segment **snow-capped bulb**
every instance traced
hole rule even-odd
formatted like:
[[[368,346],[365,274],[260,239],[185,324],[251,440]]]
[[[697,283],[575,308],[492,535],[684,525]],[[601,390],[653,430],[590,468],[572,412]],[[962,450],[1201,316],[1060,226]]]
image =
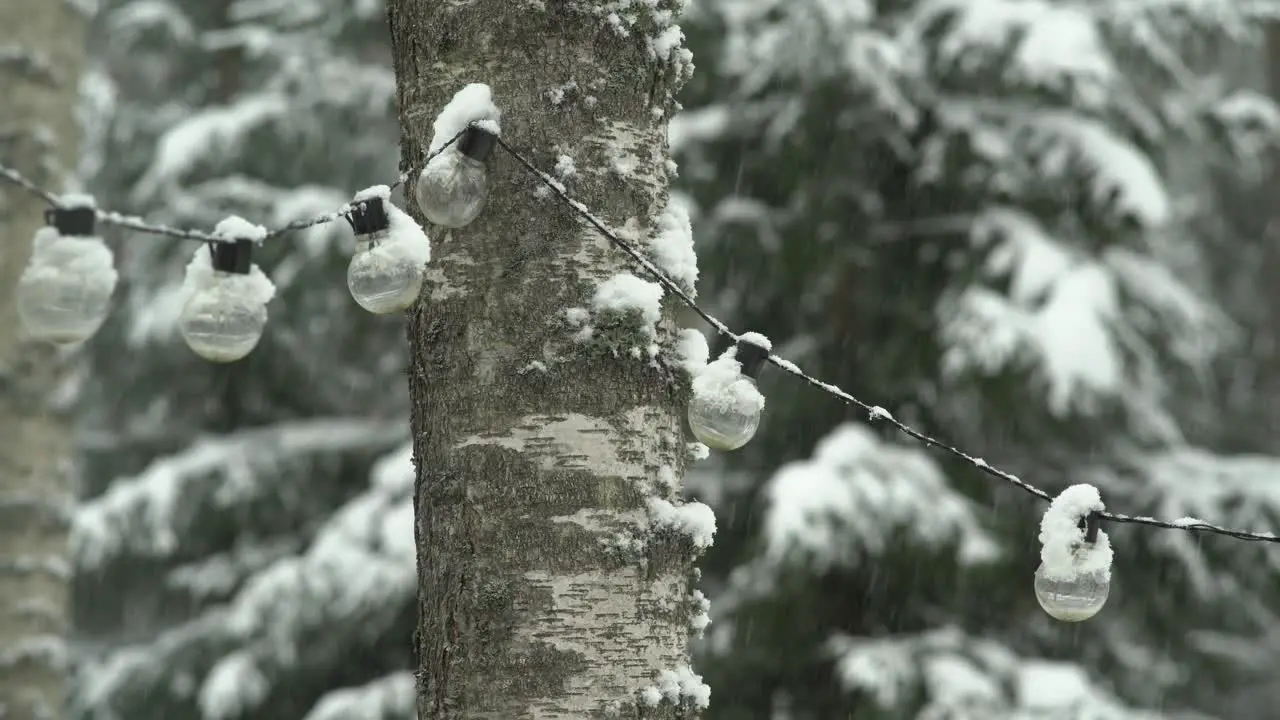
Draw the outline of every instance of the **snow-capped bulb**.
[[[211,242],[198,249],[187,268],[184,285],[188,295],[179,320],[180,332],[191,350],[201,357],[212,362],[227,363],[242,359],[255,348],[262,336],[268,317],[266,306],[275,294],[274,285],[252,261],[252,246],[266,235],[263,229],[233,216],[220,223],[214,234],[236,239]]]
[[[424,282],[425,265],[430,261],[430,245],[426,234],[407,214],[389,202],[390,190],[387,186],[376,186],[357,194],[347,218],[357,237],[357,249],[348,266],[347,283],[352,297],[363,309],[375,314],[386,314],[406,310],[417,300]]]
[[[1053,501],[1041,524],[1042,562],[1034,575],[1034,589],[1037,600],[1046,613],[1055,619],[1066,622],[1079,622],[1094,617],[1102,608],[1109,597],[1112,554],[1108,536],[1099,527],[1103,507],[1098,491],[1091,485],[1077,485],[1068,488]]]
[[[689,427],[697,440],[713,450],[730,451],[741,448],[752,439],[759,425],[765,403],[764,397],[757,388],[755,380],[769,355],[771,347],[768,340],[756,333],[748,333],[741,336],[733,347],[728,349],[718,358],[696,371],[692,379],[692,395],[688,408]]]
[[[489,177],[485,162],[497,143],[497,135],[480,124],[471,124],[452,146],[432,159],[420,174],[416,187],[416,199],[421,210],[431,223],[447,228],[461,228],[473,222],[483,210],[489,196]]]
[[[111,251],[95,233],[96,209],[92,198],[85,196],[68,196],[61,199],[61,205],[46,212],[47,226],[39,229],[34,237],[32,255],[19,280],[16,292],[16,302],[19,319],[27,335],[32,339],[62,344],[84,342],[103,325],[118,278]]]

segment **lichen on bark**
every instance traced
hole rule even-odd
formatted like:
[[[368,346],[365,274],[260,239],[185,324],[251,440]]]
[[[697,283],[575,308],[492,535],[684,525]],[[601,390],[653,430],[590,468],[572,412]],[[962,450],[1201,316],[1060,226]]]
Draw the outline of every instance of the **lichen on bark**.
[[[639,695],[672,668],[686,667],[695,604],[690,602],[693,553],[686,545],[651,534],[647,503],[663,468],[679,479],[687,458],[682,391],[661,365],[599,352],[576,339],[564,322],[567,308],[590,308],[594,286],[621,271],[642,272],[554,197],[536,191],[539,181],[499,151],[489,161],[492,183],[489,204],[476,223],[438,239],[426,293],[409,315],[410,375],[417,470],[416,512],[420,592],[419,653],[419,713],[424,720],[640,717]],[[550,173],[567,147],[573,150],[573,194],[608,224],[652,228],[668,200],[665,124],[677,78],[645,32],[621,33],[583,3],[551,2],[390,0],[388,8],[397,76],[404,170],[417,170],[439,109],[467,82],[488,83],[502,112],[502,137]],[[662,348],[674,347],[674,309],[667,299],[654,341]],[[692,717],[669,702],[643,710],[648,718]],[[618,551],[620,537],[645,540],[635,554]]]

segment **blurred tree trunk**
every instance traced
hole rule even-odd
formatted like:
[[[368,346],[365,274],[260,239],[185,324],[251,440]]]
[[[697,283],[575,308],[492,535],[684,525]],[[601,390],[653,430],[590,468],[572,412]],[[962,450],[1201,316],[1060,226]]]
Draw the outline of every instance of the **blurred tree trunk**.
[[[62,462],[68,449],[66,427],[51,411],[51,395],[60,378],[54,350],[23,342],[12,295],[29,254],[31,237],[43,223],[43,204],[0,182],[0,292],[5,300],[0,318],[0,666],[0,716],[8,720],[56,720],[65,716],[65,678],[69,575],[68,545],[69,513],[74,494]],[[73,2],[48,0],[5,0],[0,3],[0,158],[43,186],[59,191],[65,173],[74,169],[80,136],[76,115],[88,17]]]
[[[1280,409],[1273,400],[1280,397],[1280,284],[1272,282],[1261,282],[1264,327],[1259,328],[1259,339],[1252,351],[1259,360],[1257,386],[1251,396],[1260,400],[1264,407],[1264,431],[1273,437],[1280,426]],[[1280,205],[1275,201],[1280,199],[1280,162],[1272,160],[1271,191],[1265,196],[1271,198],[1270,214],[1261,255],[1261,278],[1274,278],[1280,271]],[[1268,23],[1266,28],[1264,66],[1268,93],[1274,100],[1280,100],[1280,24]],[[1270,451],[1278,451],[1273,443]]]
[[[690,718],[696,709],[662,700],[652,687],[664,672],[687,666],[693,548],[687,538],[648,531],[647,495],[679,496],[685,455],[679,387],[647,360],[614,356],[600,344],[575,342],[563,319],[569,307],[589,307],[595,283],[627,269],[621,256],[553,199],[535,195],[536,180],[499,149],[490,161],[494,189],[483,215],[471,227],[437,234],[429,288],[409,316],[410,379],[418,481],[416,496],[419,581],[419,713],[422,720],[487,719]],[[489,83],[502,113],[503,138],[549,169],[561,153],[574,157],[573,193],[616,228],[632,217],[649,226],[667,200],[665,119],[674,82],[653,58],[641,28],[624,37],[599,17],[562,2],[390,0],[388,10],[395,60],[405,169],[418,169],[438,112],[466,82]],[[673,311],[668,308],[659,339],[670,343]],[[551,102],[552,90],[571,88],[563,102]]]

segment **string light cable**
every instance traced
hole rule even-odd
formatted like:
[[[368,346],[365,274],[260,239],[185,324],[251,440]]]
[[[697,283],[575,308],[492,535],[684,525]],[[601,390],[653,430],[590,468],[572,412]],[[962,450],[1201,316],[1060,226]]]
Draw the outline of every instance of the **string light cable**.
[[[540,170],[503,140],[499,139],[498,145],[538,178],[583,220],[603,235],[644,269],[668,292],[675,296],[718,334],[737,345],[757,343],[759,336],[754,333],[736,333],[697,304],[688,293],[640,252],[608,227],[583,204],[569,196],[562,184]],[[766,362],[817,389],[863,411],[873,421],[886,423],[911,438],[954,457],[1045,502],[1052,502],[1054,496],[1010,473],[1000,469],[979,458],[913,428],[900,421],[884,408],[866,403],[838,387],[807,374],[794,363],[770,352],[764,358]],[[1201,521],[1171,522],[1143,516],[1133,516],[1110,512],[1099,512],[1098,517],[1109,522],[1136,524],[1171,530],[1199,531],[1249,541],[1280,543],[1280,537],[1272,533],[1257,533],[1234,530]]]
[[[1103,521],[1226,536],[1244,541],[1280,543],[1280,537],[1270,532],[1250,532],[1232,529],[1195,519],[1171,521],[1106,511],[1097,488],[1086,484],[1071,485],[1056,497],[1015,475],[904,423],[883,407],[870,405],[838,387],[806,373],[796,364],[771,352],[771,343],[759,333],[737,333],[697,304],[681,286],[567,192],[565,186],[547,174],[500,137],[496,144],[547,187],[561,202],[624,253],[733,346],[693,378],[693,395],[689,404],[689,424],[696,437],[713,449],[732,450],[745,445],[755,433],[764,404],[754,382],[764,362],[865,413],[871,422],[885,423],[927,447],[937,449],[1050,505],[1040,523],[1041,563],[1034,574],[1034,594],[1045,613],[1063,622],[1081,622],[1099,613],[1108,598],[1113,554],[1107,534],[1100,529]]]
[[[95,208],[96,220],[103,224],[135,232],[163,236],[182,240],[206,242],[225,242],[226,238],[217,234],[193,229],[186,229],[148,222],[139,217]],[[16,170],[0,162],[0,178],[38,198],[55,210],[64,204],[63,198],[38,186]],[[350,212],[350,204],[336,210],[307,218],[293,221],[277,228],[267,231],[265,238],[270,239],[292,232],[306,229],[346,217]],[[437,149],[424,157],[422,164],[426,165],[449,149],[465,134],[465,130],[451,137]],[[393,191],[409,179],[409,173],[403,173],[388,188]]]
[[[154,224],[137,217],[101,210],[88,195],[57,195],[44,189],[14,169],[0,163],[0,178],[47,203],[46,226],[37,230],[30,259],[16,290],[18,317],[30,338],[64,345],[86,341],[105,321],[118,278],[111,250],[96,232],[97,223],[130,231],[201,243],[187,267],[183,283],[187,299],[179,316],[178,330],[192,351],[208,361],[224,363],[242,360],[258,345],[268,320],[266,306],[275,294],[274,285],[252,260],[253,250],[265,240],[344,218],[356,233],[357,247],[347,271],[348,287],[357,303],[368,312],[383,314],[402,310],[413,303],[421,289],[431,248],[426,234],[409,216],[390,202],[390,192],[408,180],[407,172],[389,186],[375,186],[357,194],[353,201],[334,211],[294,221],[270,230],[232,215],[209,232]],[[469,142],[465,136],[486,134],[465,126],[423,157],[424,168]]]
[[[871,422],[887,424],[910,438],[953,457],[1050,505],[1041,524],[1042,563],[1035,576],[1036,597],[1049,615],[1064,621],[1082,621],[1099,612],[1108,594],[1112,553],[1102,522],[1220,535],[1246,541],[1280,543],[1276,533],[1238,531],[1193,518],[1171,521],[1107,511],[1093,485],[1072,485],[1056,497],[1011,473],[906,424],[883,407],[871,405],[807,373],[793,362],[772,353],[770,341],[756,332],[737,333],[694,301],[690,293],[574,197],[556,180],[501,137],[495,124],[474,120],[424,157],[416,189],[417,204],[432,224],[449,229],[465,227],[483,211],[489,192],[487,160],[495,148],[501,149],[584,222],[607,239],[732,346],[694,374],[688,424],[696,437],[713,450],[729,451],[742,447],[754,436],[765,403],[754,382],[766,363],[866,414]],[[265,305],[275,290],[250,258],[250,248],[265,239],[345,218],[357,237],[357,250],[348,269],[348,284],[354,298],[365,310],[380,314],[403,310],[415,303],[423,283],[423,267],[431,258],[426,235],[413,219],[390,202],[390,192],[409,178],[403,173],[396,183],[366,189],[340,209],[269,230],[232,216],[209,233],[151,224],[138,218],[100,210],[83,196],[58,196],[38,186],[13,169],[0,164],[0,177],[49,204],[48,225],[37,233],[33,260],[22,281],[44,289],[23,299],[23,282],[19,286],[19,314],[28,306],[40,306],[44,315],[23,318],[44,331],[32,335],[55,342],[81,342],[99,327],[116,280],[109,250],[93,234],[93,221],[129,230],[204,243],[187,268],[187,282],[195,288],[179,327],[196,354],[218,363],[244,358],[256,344],[266,320]],[[48,282],[60,270],[60,282]]]

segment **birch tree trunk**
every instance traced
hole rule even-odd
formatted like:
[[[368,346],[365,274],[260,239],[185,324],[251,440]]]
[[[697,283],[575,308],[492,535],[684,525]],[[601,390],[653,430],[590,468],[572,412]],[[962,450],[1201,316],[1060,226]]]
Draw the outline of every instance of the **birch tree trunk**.
[[[686,449],[683,427],[685,381],[670,364],[675,309],[668,298],[658,330],[656,360],[640,328],[600,320],[590,341],[565,321],[568,308],[590,309],[596,285],[618,273],[637,270],[499,149],[489,161],[493,192],[479,220],[447,235],[425,225],[436,243],[426,292],[409,316],[419,576],[419,714],[425,720],[485,719],[692,718],[708,691],[688,669],[689,628],[703,610],[691,590],[697,545],[687,534],[654,530],[649,507],[678,503]],[[684,3],[661,0],[651,9],[635,3],[636,24],[622,31],[591,2],[496,0],[390,0],[388,11],[398,85],[404,169],[418,170],[439,110],[468,82],[488,83],[502,112],[502,137],[548,171],[567,155],[577,171],[563,174],[571,193],[612,226],[633,230],[641,246],[668,202],[666,119],[687,69],[658,57],[654,40]]]
[[[7,720],[57,720],[65,716],[65,676],[69,578],[68,533],[73,490],[62,463],[68,448],[64,423],[51,412],[51,395],[58,381],[57,361],[52,348],[23,342],[12,296],[31,249],[31,238],[43,222],[44,205],[12,187],[0,182],[0,297],[4,298],[0,320],[0,718]],[[5,0],[0,3],[0,159],[44,186],[60,191],[64,173],[74,169],[80,133],[75,116],[88,20],[84,10],[65,0]]]

